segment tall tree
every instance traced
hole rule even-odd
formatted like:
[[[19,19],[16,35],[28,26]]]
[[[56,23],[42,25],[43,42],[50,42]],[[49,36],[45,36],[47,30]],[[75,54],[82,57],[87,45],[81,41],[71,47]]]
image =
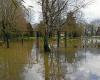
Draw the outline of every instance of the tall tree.
[[[50,49],[48,45],[48,35],[51,30],[55,27],[59,26],[60,25],[55,25],[56,23],[57,21],[57,23],[60,22],[60,19],[59,19],[61,15],[61,13],[65,7],[67,3],[67,1],[53,0],[42,0],[42,7],[43,19],[45,26],[45,30],[44,43],[44,49],[46,52],[51,50]]]
[[[21,0],[16,1],[18,0],[0,0],[0,20],[1,24],[0,28],[2,32],[4,37],[4,41],[6,42],[7,46],[8,49],[9,47],[9,43],[8,36],[9,38],[8,34],[12,31],[10,30],[14,30],[18,29],[16,28],[19,15],[20,16],[22,16],[22,14],[20,14],[22,9],[21,2]]]
[[[45,25],[45,29],[44,44],[44,50],[46,51],[50,51],[48,44],[48,36],[49,32],[55,28],[59,30],[62,25],[66,22],[67,18],[67,13],[71,12],[69,11],[76,12],[80,9],[88,4],[88,1],[86,4],[85,0],[41,0],[41,2],[40,2],[42,6],[42,8],[43,20]]]

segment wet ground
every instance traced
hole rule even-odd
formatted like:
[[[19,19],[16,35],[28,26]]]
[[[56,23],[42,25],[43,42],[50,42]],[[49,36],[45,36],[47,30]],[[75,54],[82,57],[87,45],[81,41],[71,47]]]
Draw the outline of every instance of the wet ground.
[[[100,48],[72,48],[68,49],[62,48],[59,49],[55,48],[49,53],[43,53],[45,52],[41,51],[41,48],[36,48],[35,43],[34,41],[25,41],[23,45],[22,46],[21,42],[15,42],[9,45],[12,46],[8,49],[4,48],[5,47],[0,47],[0,80],[100,80]]]

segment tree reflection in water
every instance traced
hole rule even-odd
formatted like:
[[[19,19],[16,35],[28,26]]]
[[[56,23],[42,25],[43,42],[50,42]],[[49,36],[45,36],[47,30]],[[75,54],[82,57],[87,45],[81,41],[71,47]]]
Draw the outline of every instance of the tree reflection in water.
[[[96,49],[92,48],[88,49],[89,48],[84,49],[74,48],[53,48],[50,53],[44,53],[41,48],[37,48],[33,42],[27,42],[23,44],[23,48],[18,42],[13,44],[15,45],[9,49],[0,49],[0,80],[92,80],[92,79],[96,80],[100,80],[99,74],[100,72],[100,68],[97,66],[100,66],[100,49]]]
[[[26,41],[22,47],[22,45],[20,41],[18,42],[12,42],[10,45],[12,46],[8,49],[4,48],[0,48],[0,80],[23,80],[22,72],[24,71],[24,67],[28,62],[27,63],[28,57],[27,55],[29,54],[32,47],[32,45],[33,41]]]
[[[75,57],[76,59],[75,52],[76,51],[78,50],[76,49],[70,49],[75,51],[68,52],[67,50],[62,51],[59,49],[54,49],[50,52],[52,53],[44,53],[44,60],[45,74],[45,80],[62,80],[66,79],[67,80],[66,77],[67,79],[66,74],[68,75],[73,73],[73,71],[74,73],[77,67],[76,61]]]
[[[69,75],[73,73],[73,71],[74,73],[77,67],[76,60],[77,62],[75,52],[77,52],[78,49],[77,48],[67,49],[69,50],[58,48],[60,49],[56,48],[58,49],[52,49],[50,53],[45,53],[40,51],[40,49],[35,46],[33,46],[31,55],[30,55],[29,59],[29,63],[25,68],[27,72],[25,75],[25,80],[40,80],[38,79],[43,80],[64,80],[69,79]],[[66,75],[67,73],[67,77]]]

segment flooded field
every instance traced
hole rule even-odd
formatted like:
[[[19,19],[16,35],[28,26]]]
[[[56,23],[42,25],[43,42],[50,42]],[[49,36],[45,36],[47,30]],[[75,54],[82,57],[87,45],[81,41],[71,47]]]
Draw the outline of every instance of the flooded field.
[[[8,48],[0,47],[0,80],[100,80],[100,48],[65,48],[67,49],[63,48],[56,49],[58,48],[53,48],[51,52],[49,53],[44,53],[41,48],[36,48],[35,41],[25,41],[23,45],[22,46],[21,42],[14,42],[10,44],[10,48]]]

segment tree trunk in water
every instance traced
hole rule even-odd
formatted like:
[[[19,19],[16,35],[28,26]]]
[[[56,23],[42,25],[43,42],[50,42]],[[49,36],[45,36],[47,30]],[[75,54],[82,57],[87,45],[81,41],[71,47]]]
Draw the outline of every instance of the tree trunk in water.
[[[39,33],[40,32],[36,31],[36,48],[39,48]]]
[[[61,32],[57,31],[57,46],[59,49],[60,45],[60,33]]]
[[[65,32],[65,49],[67,46],[67,41],[66,36],[67,38],[67,32]]]
[[[6,47],[9,48],[9,43],[8,34],[4,32],[3,33],[4,42],[6,43]]]
[[[50,52],[49,44],[48,43],[48,31],[45,31],[44,42],[44,51],[46,52]]]
[[[6,34],[5,37],[6,39],[6,43],[8,49],[9,47],[9,43],[8,34]]]
[[[9,48],[9,43],[8,34],[5,30],[4,20],[3,22],[2,20],[2,24],[3,32],[4,42],[6,42],[6,47]]]
[[[22,45],[23,46],[24,41],[23,32],[21,35],[21,39]]]

